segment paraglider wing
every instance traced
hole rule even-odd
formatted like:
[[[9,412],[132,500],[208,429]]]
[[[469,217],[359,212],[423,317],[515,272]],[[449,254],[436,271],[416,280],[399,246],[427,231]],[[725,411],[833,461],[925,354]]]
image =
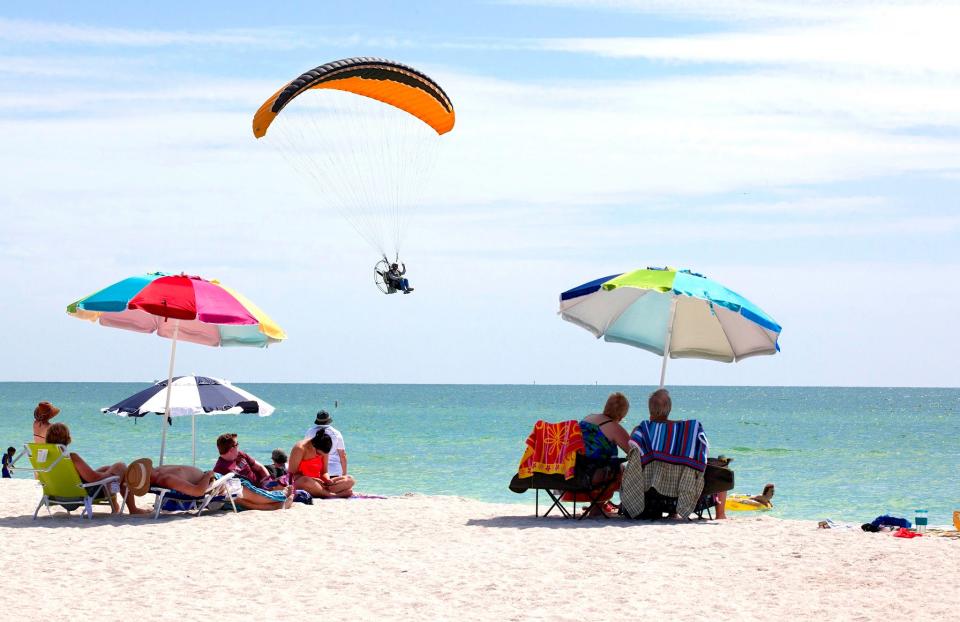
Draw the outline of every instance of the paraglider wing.
[[[440,135],[450,131],[455,124],[455,110],[443,89],[429,77],[411,67],[384,59],[368,57],[358,57],[335,61],[320,66],[303,74],[279,90],[260,107],[253,119],[253,133],[258,138],[263,137],[278,114],[292,100],[309,89],[332,89],[350,92],[377,100],[405,111],[419,119],[431,127]]]

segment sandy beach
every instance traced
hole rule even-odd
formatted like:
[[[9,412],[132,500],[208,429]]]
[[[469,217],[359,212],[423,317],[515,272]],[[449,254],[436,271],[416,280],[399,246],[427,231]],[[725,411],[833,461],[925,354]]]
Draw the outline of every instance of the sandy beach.
[[[734,520],[652,524],[614,519],[581,521],[533,518],[532,506],[485,503],[463,498],[414,495],[378,500],[323,501],[282,512],[220,512],[197,518],[171,517],[155,520],[111,516],[102,508],[91,522],[59,511],[30,520],[40,489],[30,480],[4,481],[0,504],[0,559],[8,574],[0,601],[3,611],[26,610],[36,620],[70,611],[73,619],[93,620],[199,618],[213,614],[234,619],[296,620],[321,614],[353,619],[575,620],[651,616],[771,619],[800,616],[834,620],[955,619],[960,606],[959,540],[929,537],[908,540],[850,530],[818,530],[814,522],[738,516]]]

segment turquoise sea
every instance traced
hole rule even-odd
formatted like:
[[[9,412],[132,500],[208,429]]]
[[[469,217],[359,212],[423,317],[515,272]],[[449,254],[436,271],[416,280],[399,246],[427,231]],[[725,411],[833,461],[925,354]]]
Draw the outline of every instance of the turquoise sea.
[[[673,387],[674,418],[698,418],[704,423],[712,453],[733,457],[738,491],[757,495],[768,481],[777,485],[774,517],[867,522],[884,512],[910,518],[917,507],[929,509],[931,524],[950,524],[952,511],[960,509],[960,389],[900,388],[693,387]],[[623,390],[633,402],[628,428],[646,415],[646,398],[654,387],[642,386],[239,384],[278,408],[273,417],[223,416],[198,418],[198,466],[209,468],[216,458],[215,437],[222,432],[238,432],[242,449],[265,463],[276,446],[288,450],[311,423],[318,408],[329,409],[346,441],[350,471],[358,480],[358,491],[391,495],[409,492],[462,496],[497,502],[532,502],[532,493],[517,496],[506,488],[523,451],[524,440],[537,418],[555,421],[577,418],[600,409],[610,391]],[[136,420],[101,414],[99,408],[115,403],[147,386],[133,383],[0,383],[0,444],[20,447],[31,438],[32,410],[39,400],[49,400],[63,410],[57,420],[70,425],[76,451],[92,465],[158,455],[160,436],[160,416]],[[168,462],[190,463],[190,420],[175,419],[168,442]]]

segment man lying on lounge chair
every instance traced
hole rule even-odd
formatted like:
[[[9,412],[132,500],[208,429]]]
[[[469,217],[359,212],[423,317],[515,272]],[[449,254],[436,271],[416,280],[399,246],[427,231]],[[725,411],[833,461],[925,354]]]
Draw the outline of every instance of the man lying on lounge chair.
[[[205,495],[210,484],[215,478],[215,473],[211,471],[202,471],[198,468],[186,465],[166,465],[154,466],[149,458],[143,458],[131,462],[127,470],[126,481],[135,493],[145,494],[151,486],[173,490],[192,497],[201,497]],[[132,497],[127,503],[134,508],[134,501]]]
[[[190,465],[167,465],[153,466],[149,458],[134,460],[127,469],[126,481],[129,489],[132,493],[127,500],[132,512],[137,511],[134,495],[148,494],[150,486],[169,489],[193,497],[202,497],[206,495],[211,483],[218,477],[214,471],[203,471]],[[260,496],[244,487],[241,497],[236,502],[249,509],[261,509],[270,510],[284,508],[285,492],[276,491],[278,501]],[[252,501],[246,497],[253,497]]]

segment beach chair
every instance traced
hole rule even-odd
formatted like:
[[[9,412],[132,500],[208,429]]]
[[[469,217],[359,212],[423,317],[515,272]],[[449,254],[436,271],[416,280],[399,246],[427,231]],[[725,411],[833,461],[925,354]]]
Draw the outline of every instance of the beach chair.
[[[526,447],[517,472],[509,484],[510,490],[519,494],[531,489],[536,490],[535,513],[539,517],[539,491],[544,490],[552,502],[543,515],[547,517],[555,507],[565,519],[576,516],[576,503],[581,502],[587,506],[582,518],[590,514],[603,503],[604,492],[619,477],[619,469],[607,464],[607,476],[597,483],[592,482],[598,465],[586,457],[580,425],[576,420],[551,423],[539,419],[525,442]],[[572,513],[564,504],[565,495],[573,505]]]
[[[229,473],[212,482],[207,488],[203,496],[195,497],[182,493],[173,489],[151,486],[149,492],[155,495],[153,519],[157,519],[166,506],[166,511],[185,512],[195,512],[194,516],[199,516],[204,509],[212,509],[211,504],[222,504],[229,502],[234,512],[238,511],[234,499],[239,493],[234,494],[233,489],[239,481],[234,473]]]
[[[35,520],[41,507],[46,507],[49,515],[51,505],[63,507],[67,512],[68,518],[73,510],[82,508],[81,517],[92,519],[94,505],[110,505],[110,498],[114,492],[119,490],[119,476],[110,476],[91,483],[83,483],[68,455],[65,447],[61,445],[29,443],[23,446],[33,468],[43,488],[41,499],[33,515]]]
[[[621,513],[630,517],[657,520],[665,515],[678,514],[678,506],[683,506],[683,513],[690,512],[702,519],[705,512],[712,520],[712,509],[717,505],[717,493],[732,490],[734,483],[734,472],[718,459],[707,458],[708,444],[701,424],[696,420],[659,422],[644,421],[631,433],[629,464],[625,470],[621,492]],[[666,489],[654,488],[647,471],[655,466],[670,469],[669,474],[659,473],[660,481]]]
[[[564,518],[575,518],[582,519],[591,514],[592,510],[602,505],[605,489],[616,481],[619,474],[612,470],[609,477],[597,484],[593,483],[587,459],[582,453],[577,453],[574,478],[567,479],[561,474],[534,473],[531,477],[521,478],[518,474],[513,477],[509,485],[511,491],[521,494],[531,489],[535,490],[535,516],[539,516],[539,492],[543,489],[552,503],[541,517],[547,517],[555,507]],[[580,516],[576,515],[578,502],[583,503],[585,509]],[[571,493],[569,502],[563,499],[565,493]],[[572,503],[572,509],[567,507],[564,503]],[[586,501],[579,500],[586,497]]]

